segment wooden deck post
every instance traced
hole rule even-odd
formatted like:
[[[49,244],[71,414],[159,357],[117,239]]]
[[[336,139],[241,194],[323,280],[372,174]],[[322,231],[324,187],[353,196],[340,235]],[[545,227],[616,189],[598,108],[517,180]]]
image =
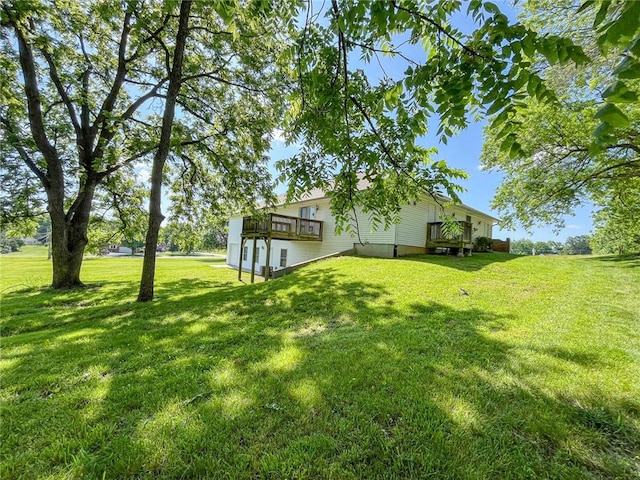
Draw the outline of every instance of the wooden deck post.
[[[265,271],[265,275],[264,277],[265,281],[268,281],[270,274],[270,264],[271,244],[271,240],[270,236],[265,238],[266,248],[266,260]]]
[[[251,281],[252,285],[254,282],[255,274],[256,252],[257,254],[257,238],[253,238],[253,250],[252,254],[251,275]]]
[[[238,267],[238,280],[242,282],[242,268],[243,254],[244,246],[246,242],[246,237],[241,237],[241,242],[240,247]]]

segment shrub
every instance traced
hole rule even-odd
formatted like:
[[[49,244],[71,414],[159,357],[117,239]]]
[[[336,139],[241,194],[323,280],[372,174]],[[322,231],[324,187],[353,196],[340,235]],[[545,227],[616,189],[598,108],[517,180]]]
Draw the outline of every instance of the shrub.
[[[492,239],[488,237],[477,237],[475,240],[474,246],[474,250],[477,251],[487,251],[491,250],[493,243]]]

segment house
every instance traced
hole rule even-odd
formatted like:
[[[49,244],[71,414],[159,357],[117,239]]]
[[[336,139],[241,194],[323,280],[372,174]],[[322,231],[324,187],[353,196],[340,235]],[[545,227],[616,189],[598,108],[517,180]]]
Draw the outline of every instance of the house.
[[[238,216],[231,217],[228,226],[227,264],[241,271],[250,271],[257,272],[267,278],[282,269],[314,259],[341,252],[352,251],[360,255],[392,258],[406,255],[430,253],[448,249],[457,255],[470,254],[476,237],[492,237],[492,227],[499,219],[464,205],[458,205],[446,209],[447,216],[453,214],[462,227],[463,234],[455,240],[446,239],[442,234],[441,207],[430,197],[425,195],[416,203],[402,208],[399,222],[386,229],[374,230],[368,215],[356,210],[360,239],[347,232],[335,234],[335,220],[330,211],[329,196],[316,189],[297,202],[279,205],[263,217],[258,218]]]
[[[107,246],[107,250],[109,254],[132,254],[132,248],[117,244],[110,244]]]

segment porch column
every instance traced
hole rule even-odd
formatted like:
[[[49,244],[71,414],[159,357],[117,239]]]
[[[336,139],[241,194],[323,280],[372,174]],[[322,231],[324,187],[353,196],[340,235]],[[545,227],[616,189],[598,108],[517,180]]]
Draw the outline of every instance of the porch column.
[[[238,280],[242,282],[242,268],[243,254],[244,246],[246,242],[246,238],[245,237],[241,237],[241,241],[239,254],[238,271]]]
[[[270,274],[270,264],[271,244],[271,240],[270,236],[265,238],[266,248],[266,260],[265,271],[265,275],[264,277],[265,281],[268,281]]]
[[[255,271],[256,256],[257,250],[257,238],[253,238],[253,250],[252,254],[251,275],[251,281],[252,285],[254,283]]]

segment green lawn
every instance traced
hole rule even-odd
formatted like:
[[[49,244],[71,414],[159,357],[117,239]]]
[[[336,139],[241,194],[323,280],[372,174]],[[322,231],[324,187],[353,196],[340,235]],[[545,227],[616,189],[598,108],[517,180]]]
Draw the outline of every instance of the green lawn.
[[[45,288],[51,277],[45,251],[36,249],[0,257],[2,354],[1,366],[0,478],[429,478],[640,478],[640,257],[520,257],[488,253],[468,258],[426,256],[396,260],[341,258],[317,263],[275,281],[245,286],[216,258],[158,259],[157,300],[150,304],[135,304],[141,258],[87,258],[82,271],[87,290],[58,293]]]

